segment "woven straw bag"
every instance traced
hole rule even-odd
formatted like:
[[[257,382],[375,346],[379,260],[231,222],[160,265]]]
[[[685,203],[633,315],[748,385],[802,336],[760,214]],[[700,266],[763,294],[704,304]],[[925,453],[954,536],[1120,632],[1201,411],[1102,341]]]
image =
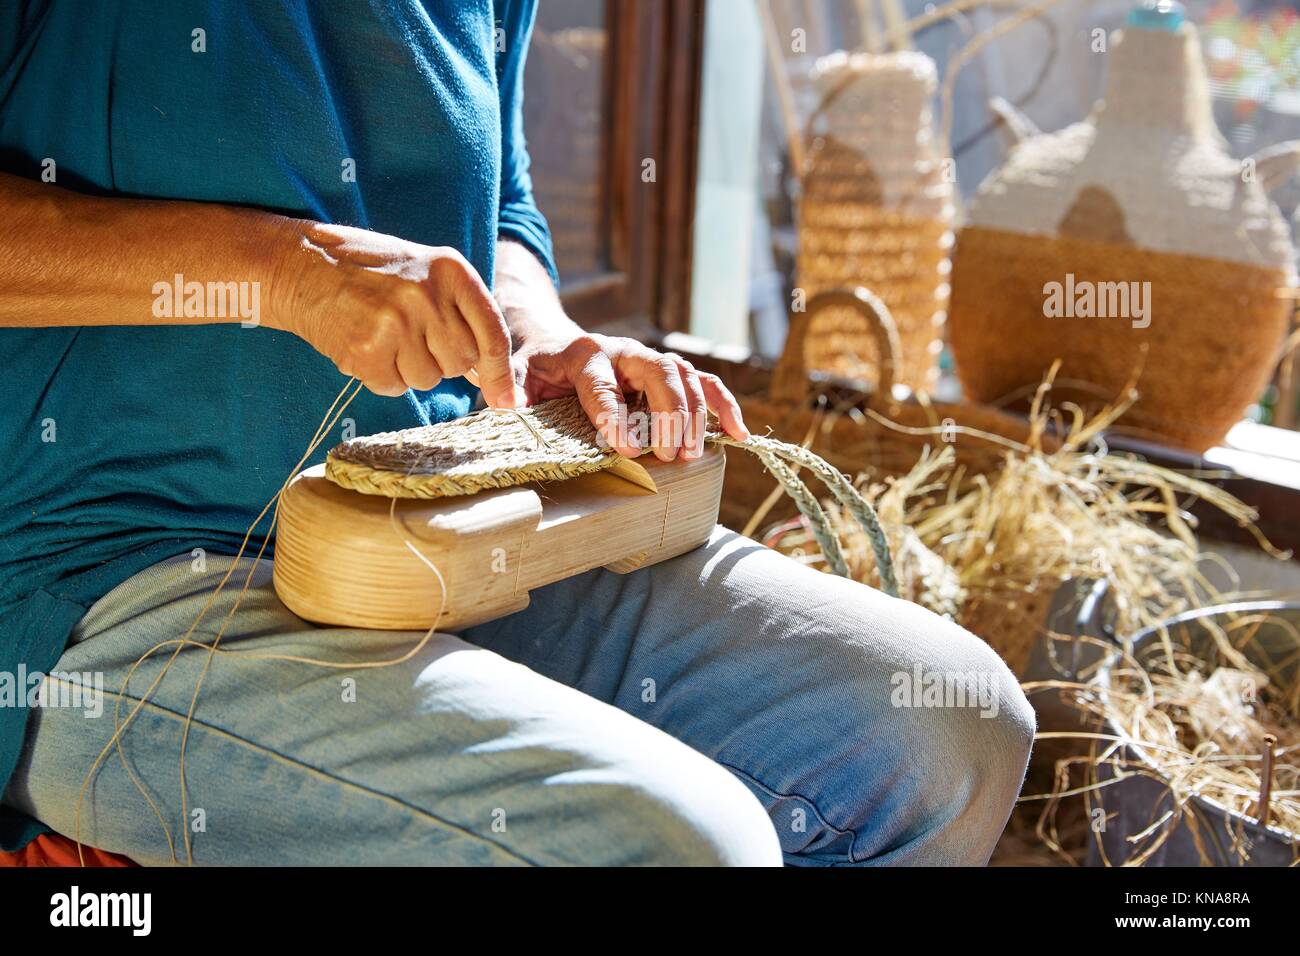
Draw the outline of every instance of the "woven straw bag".
[[[869,287],[884,300],[895,319],[898,334],[893,379],[916,391],[929,391],[934,384],[947,307],[949,255],[953,240],[953,186],[935,150],[929,104],[935,88],[936,65],[923,54],[909,51],[884,54],[834,54],[820,59],[813,77],[819,104],[807,123],[798,213],[797,285],[808,296],[841,288]],[[849,309],[825,309],[807,342],[807,368],[861,381],[878,382],[881,362],[876,340]]]
[[[768,427],[773,437],[787,442],[804,444],[851,478],[866,472],[873,480],[910,471],[927,446],[935,449],[950,443],[957,458],[971,473],[984,473],[996,468],[1005,449],[999,443],[970,432],[988,433],[1022,443],[1030,436],[1026,419],[980,405],[893,400],[899,336],[889,310],[880,297],[863,288],[822,292],[809,301],[805,312],[792,314],[788,338],[765,393],[738,395],[747,422],[757,433]],[[822,391],[846,396],[840,411],[818,402],[818,388],[810,381],[806,354],[812,340],[810,331],[823,314],[832,311],[858,323],[852,334],[871,339],[881,360],[877,388],[867,396],[822,381]],[[752,455],[729,455],[723,497],[722,520],[734,527],[742,527],[777,487],[775,481]],[[793,509],[781,505],[771,512],[773,519],[792,516]]]
[[[1112,38],[1106,95],[1087,120],[1056,133],[1026,137],[980,188],[954,251],[949,337],[965,394],[982,403],[1029,396],[1055,359],[1064,361],[1054,394],[1094,408],[1118,399],[1137,372],[1139,399],[1121,421],[1119,431],[1200,451],[1218,443],[1259,397],[1274,367],[1293,312],[1284,290],[1294,287],[1293,250],[1286,222],[1265,192],[1288,176],[1300,153],[1291,143],[1244,162],[1233,158],[1214,125],[1196,31],[1186,23],[1176,30],[1131,27]]]

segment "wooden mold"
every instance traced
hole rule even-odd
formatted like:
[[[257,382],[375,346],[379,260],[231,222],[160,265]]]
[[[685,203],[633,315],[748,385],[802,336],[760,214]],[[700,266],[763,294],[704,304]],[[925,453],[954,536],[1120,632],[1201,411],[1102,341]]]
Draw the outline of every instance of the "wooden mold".
[[[525,609],[532,589],[602,566],[621,574],[685,553],[706,542],[718,518],[725,458],[721,447],[707,444],[701,459],[663,463],[648,455],[636,462],[623,461],[614,469],[564,480],[486,491],[470,496],[432,499],[391,499],[343,489],[325,478],[323,464],[306,470],[293,479],[281,498],[274,565],[274,585],[281,600],[299,617],[322,624],[394,630],[430,628],[455,630]],[[445,599],[435,575],[412,549],[436,567],[445,582]]]

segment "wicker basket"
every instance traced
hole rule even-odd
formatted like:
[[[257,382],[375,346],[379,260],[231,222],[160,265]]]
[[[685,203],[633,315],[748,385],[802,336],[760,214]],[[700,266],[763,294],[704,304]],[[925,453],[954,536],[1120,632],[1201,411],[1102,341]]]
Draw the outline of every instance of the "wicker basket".
[[[798,221],[797,285],[810,297],[829,290],[867,286],[885,301],[896,322],[899,343],[892,378],[918,392],[933,388],[946,315],[953,214],[952,186],[934,149],[929,104],[935,85],[935,63],[919,52],[883,54],[836,54],[820,59],[814,78],[820,104],[808,122]],[[881,362],[875,339],[849,309],[825,308],[807,342],[806,365],[811,369],[878,385]]]
[[[1057,133],[1029,137],[1015,147],[1004,166],[983,183],[955,248],[949,337],[965,394],[977,401],[998,403],[1031,393],[1056,358],[1064,361],[1054,394],[1092,408],[1117,400],[1138,371],[1139,399],[1117,429],[1200,452],[1221,440],[1266,386],[1290,320],[1292,304],[1278,292],[1295,284],[1289,228],[1265,191],[1288,176],[1298,154],[1289,146],[1244,163],[1232,157],[1215,129],[1195,29],[1186,24],[1176,31],[1130,28],[1112,40],[1107,93],[1088,120]]]
[[[996,469],[1005,447],[962,429],[976,430],[1020,442],[1027,440],[1030,428],[1024,418],[979,405],[894,400],[894,387],[899,337],[888,307],[871,291],[860,289],[824,292],[811,299],[805,312],[792,314],[787,341],[765,393],[738,395],[747,423],[757,432],[767,427],[780,440],[805,444],[850,477],[865,473],[874,478],[904,474],[914,466],[924,449],[950,443],[960,463],[976,474]],[[862,393],[822,379],[822,394],[810,381],[806,356],[811,330],[826,311],[855,320],[854,335],[871,339],[881,360],[877,388],[863,399]],[[734,527],[743,527],[777,486],[753,455],[729,455],[721,519]],[[783,503],[769,513],[772,519],[792,516],[794,510]],[[837,412],[824,401],[828,393],[845,399]]]

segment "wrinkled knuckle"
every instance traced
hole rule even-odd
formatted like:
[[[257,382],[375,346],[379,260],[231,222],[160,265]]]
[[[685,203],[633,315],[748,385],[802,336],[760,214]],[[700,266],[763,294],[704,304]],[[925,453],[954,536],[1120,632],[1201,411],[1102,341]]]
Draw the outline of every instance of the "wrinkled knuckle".
[[[430,263],[429,272],[430,277],[437,283],[441,285],[455,285],[465,281],[468,275],[468,263],[453,249],[439,255]]]
[[[618,403],[618,393],[615,385],[603,376],[590,369],[584,369],[579,374],[576,382],[593,396],[603,403]]]
[[[604,348],[602,342],[595,336],[591,334],[582,334],[574,338],[566,347],[567,351],[585,361],[603,352]]]
[[[374,311],[370,328],[370,338],[381,341],[401,334],[408,323],[405,316],[401,310],[390,305],[384,305]]]
[[[352,340],[348,345],[346,351],[346,357],[354,367],[364,368],[371,364],[375,356],[384,351],[382,339],[373,333]]]
[[[678,370],[677,364],[671,357],[664,355],[659,355],[653,359],[653,363],[659,372],[666,377],[671,377],[677,374]]]

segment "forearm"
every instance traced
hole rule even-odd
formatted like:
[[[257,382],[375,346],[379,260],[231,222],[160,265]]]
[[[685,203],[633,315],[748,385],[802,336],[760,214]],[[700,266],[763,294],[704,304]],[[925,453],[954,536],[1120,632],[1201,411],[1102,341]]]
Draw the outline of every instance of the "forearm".
[[[260,288],[271,281],[275,251],[282,246],[293,220],[260,211],[203,203],[91,197],[0,173],[0,208],[6,209],[7,227],[0,232],[0,326],[54,326],[237,323],[244,318],[237,307],[219,309],[226,315],[186,315],[185,301],[175,302],[176,275],[185,283],[257,283],[245,289],[246,303],[256,288],[263,320],[269,304],[268,290]],[[162,284],[171,290],[161,302]]]
[[[506,239],[499,239],[496,248],[494,294],[509,326],[514,346],[517,350],[539,342],[582,335],[584,331],[566,315],[557,292],[546,269],[525,245]]]

